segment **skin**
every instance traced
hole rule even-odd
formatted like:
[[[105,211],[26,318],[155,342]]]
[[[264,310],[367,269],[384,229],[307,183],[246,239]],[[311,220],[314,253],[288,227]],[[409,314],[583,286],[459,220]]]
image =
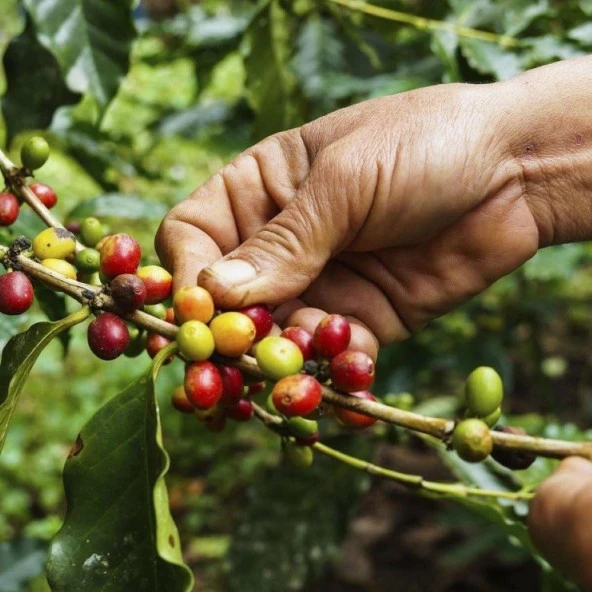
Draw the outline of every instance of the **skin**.
[[[273,317],[280,326],[297,325],[312,330],[327,311],[346,315],[353,324],[352,344],[375,358],[379,345],[401,340],[468,299],[528,260],[543,246],[592,238],[592,57],[585,57],[535,69],[506,82],[484,85],[440,85],[353,105],[298,128],[271,136],[241,154],[166,216],[157,235],[156,247],[165,266],[173,273],[175,289],[197,283],[209,290],[219,308],[236,308],[262,301],[276,306]],[[592,553],[592,463],[570,458],[539,488],[528,522],[533,540],[553,563],[587,589],[592,589],[592,563],[586,560]]]

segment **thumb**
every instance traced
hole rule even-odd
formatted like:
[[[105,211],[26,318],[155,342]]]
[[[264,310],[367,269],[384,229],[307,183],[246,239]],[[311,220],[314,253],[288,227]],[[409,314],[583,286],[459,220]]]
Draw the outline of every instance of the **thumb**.
[[[320,273],[327,262],[349,232],[344,221],[348,219],[347,208],[339,208],[341,200],[331,195],[318,196],[312,173],[307,182],[281,212],[238,248],[200,273],[198,283],[211,293],[217,305],[223,308],[235,308],[255,303],[279,304],[300,295]]]

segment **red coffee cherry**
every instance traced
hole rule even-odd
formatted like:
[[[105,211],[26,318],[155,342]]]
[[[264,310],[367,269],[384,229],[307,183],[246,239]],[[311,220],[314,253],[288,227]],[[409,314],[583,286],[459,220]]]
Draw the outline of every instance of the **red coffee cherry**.
[[[274,405],[278,412],[288,417],[297,416],[304,416],[308,415],[317,409],[322,399],[322,390],[321,386],[316,379],[310,376],[301,374],[284,377],[277,382],[272,391],[272,400]]]
[[[183,413],[192,413],[196,410],[191,403],[187,398],[183,384],[174,390],[172,396],[171,401],[174,408]]]
[[[155,333],[148,333],[146,340],[146,350],[151,358],[154,358],[161,350],[173,342],[169,339],[159,334]],[[172,362],[174,358],[174,355],[172,355],[165,360],[164,365],[166,365]]]
[[[214,364],[208,361],[194,362],[186,367],[184,384],[186,395],[189,400],[196,408],[205,410],[215,406],[220,401],[223,390],[223,384],[221,374]]]
[[[313,336],[311,332],[301,327],[288,327],[283,330],[280,336],[290,340],[298,346],[302,353],[304,360],[307,361],[313,358],[315,353],[313,343]]]
[[[335,314],[331,314],[322,319],[316,328],[314,333],[313,340],[314,347],[317,355],[330,359],[348,348],[351,337],[351,328],[349,323],[343,316]]]
[[[29,187],[33,192],[45,206],[49,209],[53,208],[57,203],[58,200],[57,195],[53,189],[49,186],[43,183],[36,182],[30,184]]]
[[[350,350],[346,350],[336,356],[331,360],[330,369],[331,378],[333,385],[336,389],[348,392],[363,391],[370,387],[373,382],[375,371],[374,364],[371,358],[363,352]]]
[[[254,413],[253,403],[246,399],[242,399],[234,405],[225,408],[226,413],[228,417],[238,422],[245,422],[251,419]]]
[[[147,293],[145,285],[143,281],[135,275],[131,274],[121,274],[113,279],[110,284],[110,289],[112,297],[119,308],[122,312],[129,313],[139,309],[143,306],[146,300]]]
[[[378,421],[374,418],[359,412],[352,411],[344,408],[335,406],[334,411],[335,416],[345,425],[354,429],[363,429],[371,426]],[[376,401],[376,397],[368,391],[361,391],[349,393],[350,396],[373,401]]]
[[[0,313],[8,315],[19,315],[27,311],[33,303],[34,294],[32,285],[29,279],[24,273],[17,271],[13,271],[0,276]]]
[[[103,313],[89,325],[87,334],[89,347],[96,356],[103,360],[112,360],[123,354],[129,344],[130,338],[128,329],[124,321],[119,317],[112,313]]]
[[[164,301],[171,295],[173,278],[170,273],[160,266],[154,265],[150,265],[139,268],[136,274],[145,284],[147,292],[146,304],[156,304]]]
[[[0,226],[11,226],[17,219],[19,214],[20,208],[18,200],[14,194],[6,192],[0,193]]]
[[[265,381],[261,381],[254,384],[251,384],[248,388],[248,396],[251,397],[257,394],[262,391],[266,387],[266,383]]]
[[[176,324],[176,320],[174,310],[172,307],[170,307],[166,309],[166,315],[164,320],[169,323],[174,324]]]
[[[239,309],[239,312],[245,315],[251,319],[255,326],[256,330],[255,342],[259,341],[269,334],[273,326],[273,318],[271,312],[267,306],[263,304],[256,304]]]
[[[223,364],[219,364],[219,369],[223,384],[223,390],[221,398],[221,404],[230,406],[235,405],[242,399],[244,385],[244,379],[241,371],[237,368],[233,366]]]
[[[116,234],[109,237],[102,246],[100,250],[101,256],[101,271],[108,279],[112,279],[121,274],[134,274],[138,268],[141,258],[141,250],[137,241],[127,234]]]
[[[71,220],[71,221],[66,222],[65,227],[68,231],[77,236],[80,235],[81,229],[81,224],[79,221],[75,220]]]

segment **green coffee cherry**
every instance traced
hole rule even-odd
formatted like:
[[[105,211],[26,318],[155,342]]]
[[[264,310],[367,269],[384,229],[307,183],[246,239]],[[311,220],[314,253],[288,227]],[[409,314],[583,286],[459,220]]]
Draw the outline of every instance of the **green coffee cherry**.
[[[465,401],[469,412],[478,417],[485,417],[491,414],[501,405],[503,397],[503,383],[498,373],[492,368],[483,366],[475,369],[468,377],[465,384]]]
[[[161,320],[166,320],[167,311],[166,307],[161,303],[153,305],[146,305],[143,307],[143,311]]]
[[[90,217],[85,219],[81,222],[80,229],[80,238],[83,243],[89,247],[95,247],[100,240],[105,234],[105,230],[103,224],[96,218]]]
[[[49,158],[50,150],[48,143],[43,137],[36,136],[28,139],[23,145],[21,149],[21,161],[24,167],[30,170],[36,170],[43,166],[48,159]]]
[[[397,408],[404,410],[408,410],[412,409],[415,404],[415,400],[414,396],[410,393],[406,392],[400,393],[389,393],[384,396],[383,400],[384,404]]]
[[[301,446],[290,440],[285,441],[284,449],[285,455],[292,464],[301,469],[309,468],[313,464],[314,457],[312,449],[308,446]]]
[[[81,271],[85,273],[93,273],[98,271],[100,266],[100,255],[98,251],[92,248],[87,248],[76,253],[75,262],[75,266]]]
[[[465,419],[456,426],[452,436],[452,446],[460,458],[468,462],[474,463],[483,461],[492,452],[493,446],[493,441],[488,427],[486,423],[479,419]]]
[[[124,352],[124,355],[129,358],[135,358],[144,352],[146,348],[146,341],[147,335],[145,331],[141,330],[136,326],[130,323],[126,323],[129,332],[130,338],[129,344]]]
[[[293,417],[286,420],[291,433],[300,438],[307,438],[318,433],[318,425],[317,421],[306,419],[302,417]]]
[[[498,407],[496,410],[487,416],[482,418],[484,422],[488,425],[488,427],[492,428],[496,425],[499,420],[501,416],[501,407]]]
[[[274,404],[272,395],[270,394],[267,399],[266,402],[266,408],[269,413],[275,415],[280,415],[277,409]]]

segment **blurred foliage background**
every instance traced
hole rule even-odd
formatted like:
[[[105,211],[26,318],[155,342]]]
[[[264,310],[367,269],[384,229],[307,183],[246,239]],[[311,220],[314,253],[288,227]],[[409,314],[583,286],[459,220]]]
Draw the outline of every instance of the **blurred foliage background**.
[[[117,230],[131,232],[141,240],[147,261],[156,262],[151,240],[164,213],[248,145],[267,135],[362,100],[442,82],[463,81],[481,83],[504,79],[538,65],[587,53],[592,45],[591,0],[378,0],[372,5],[388,9],[378,16],[357,0],[234,1],[230,0],[122,0],[115,6],[106,0],[3,0],[0,34],[2,112],[0,142],[14,157],[29,134],[43,132],[52,146],[52,157],[36,176],[59,192],[58,215],[69,221],[96,214]],[[306,474],[283,465],[277,440],[257,425],[232,426],[219,436],[206,432],[193,420],[171,411],[167,397],[181,379],[182,368],[174,364],[165,371],[159,384],[165,441],[173,462],[168,480],[172,511],[180,530],[186,559],[196,574],[196,590],[286,591],[291,590],[567,590],[573,588],[528,550],[522,525],[526,509],[518,504],[434,504],[320,458]],[[448,417],[456,414],[463,378],[478,364],[493,365],[503,374],[507,391],[506,420],[535,434],[577,439],[585,437],[592,419],[592,357],[588,348],[591,336],[592,250],[585,243],[548,248],[469,304],[434,323],[407,342],[382,350],[376,394],[412,392],[416,410]],[[41,357],[20,401],[0,464],[0,592],[47,590],[43,570],[46,545],[60,526],[65,507],[60,471],[75,436],[100,405],[142,372],[149,360],[102,363],[87,353],[84,328],[73,329],[67,344],[56,342]],[[322,437],[343,449],[398,469],[440,478],[509,488],[543,479],[554,463],[540,459],[527,471],[511,475],[496,466],[473,468],[394,429],[379,426],[366,435],[352,434],[329,427]],[[24,317],[0,319],[0,349],[16,331],[66,305],[53,303]],[[460,25],[520,39],[516,47],[482,40],[454,29]],[[5,245],[16,234],[34,235],[41,224],[25,210],[12,233],[0,233]]]

